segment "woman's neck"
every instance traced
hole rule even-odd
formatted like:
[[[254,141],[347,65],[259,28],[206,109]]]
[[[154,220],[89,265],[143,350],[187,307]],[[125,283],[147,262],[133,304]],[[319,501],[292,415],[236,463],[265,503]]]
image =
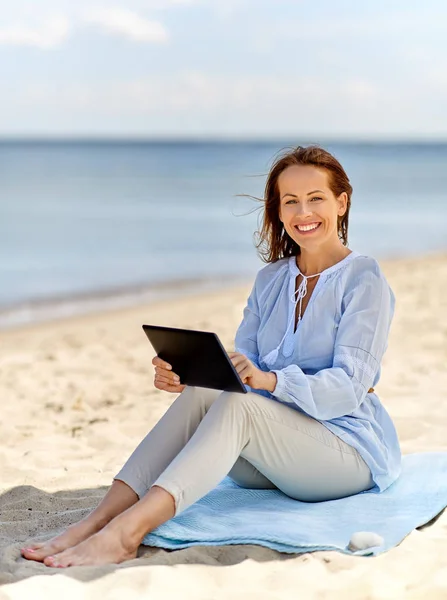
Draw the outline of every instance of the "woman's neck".
[[[320,273],[338,263],[352,252],[345,246],[341,245],[326,251],[319,250],[318,252],[311,253],[302,248],[300,253],[296,258],[296,263],[302,274],[306,276],[313,275]]]

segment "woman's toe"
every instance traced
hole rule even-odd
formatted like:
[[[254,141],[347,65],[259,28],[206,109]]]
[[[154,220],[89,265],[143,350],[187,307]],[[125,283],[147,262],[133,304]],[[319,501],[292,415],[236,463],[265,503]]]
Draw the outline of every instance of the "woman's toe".
[[[69,548],[68,550],[52,555],[48,557],[44,560],[45,565],[52,567],[61,568],[69,566],[71,562],[71,554]]]
[[[42,560],[45,554],[45,543],[38,543],[40,544],[35,544],[22,548],[21,551],[22,556],[28,559],[35,560]]]
[[[56,558],[56,556],[48,556],[44,558],[43,562],[46,566],[51,567],[56,567],[58,562]]]

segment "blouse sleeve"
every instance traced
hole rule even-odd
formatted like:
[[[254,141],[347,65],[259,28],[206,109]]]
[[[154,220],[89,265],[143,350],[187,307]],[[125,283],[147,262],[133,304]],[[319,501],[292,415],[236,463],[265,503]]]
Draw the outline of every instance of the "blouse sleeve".
[[[259,358],[257,342],[257,333],[260,321],[258,304],[256,290],[256,281],[249,296],[243,312],[243,319],[237,330],[235,337],[235,351],[247,356],[257,368],[262,369],[259,365]]]
[[[278,380],[272,395],[283,402],[294,402],[306,413],[319,420],[329,420],[353,413],[361,404],[380,371],[380,364],[387,345],[388,334],[394,310],[394,295],[378,267],[373,270],[365,270],[345,292],[342,304],[342,314],[336,336],[333,363],[332,367],[321,370],[313,375],[305,375],[300,367],[294,364],[280,370],[274,370]]]

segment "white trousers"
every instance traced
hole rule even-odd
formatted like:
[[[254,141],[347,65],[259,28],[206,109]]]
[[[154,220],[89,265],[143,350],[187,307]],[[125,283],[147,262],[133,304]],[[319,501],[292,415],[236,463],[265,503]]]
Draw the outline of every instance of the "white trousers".
[[[228,474],[238,485],[247,488],[278,489],[289,496],[300,501],[313,502],[336,499],[358,493],[374,486],[369,468],[356,450],[347,444],[316,420],[290,407],[255,393],[233,393],[188,386],[177,398],[159,421],[137,447],[115,478],[128,484],[140,498],[155,484],[173,495],[176,515],[209,492]]]

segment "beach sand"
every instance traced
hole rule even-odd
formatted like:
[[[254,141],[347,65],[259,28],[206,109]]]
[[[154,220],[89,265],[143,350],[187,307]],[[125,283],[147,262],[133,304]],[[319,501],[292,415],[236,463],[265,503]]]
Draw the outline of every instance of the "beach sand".
[[[232,349],[234,336],[251,284],[246,286],[119,311],[85,316],[8,331],[0,334],[1,451],[0,540],[0,600],[23,598],[127,598],[216,600],[232,597],[246,600],[299,598],[364,599],[378,598],[447,599],[447,572],[445,546],[447,531],[447,511],[429,528],[411,533],[399,546],[376,558],[351,557],[333,551],[288,556],[259,546],[196,547],[174,552],[142,547],[137,559],[121,565],[57,570],[21,558],[19,549],[29,538],[48,538],[87,514],[103,496],[112,478],[142,437],[157,422],[176,396],[153,388],[152,350],[140,326],[143,322],[216,331],[227,349]],[[383,361],[382,378],[376,390],[397,425],[403,453],[447,450],[446,428],[447,416],[447,256],[433,255],[419,258],[381,261],[382,267],[398,301],[388,349]]]

